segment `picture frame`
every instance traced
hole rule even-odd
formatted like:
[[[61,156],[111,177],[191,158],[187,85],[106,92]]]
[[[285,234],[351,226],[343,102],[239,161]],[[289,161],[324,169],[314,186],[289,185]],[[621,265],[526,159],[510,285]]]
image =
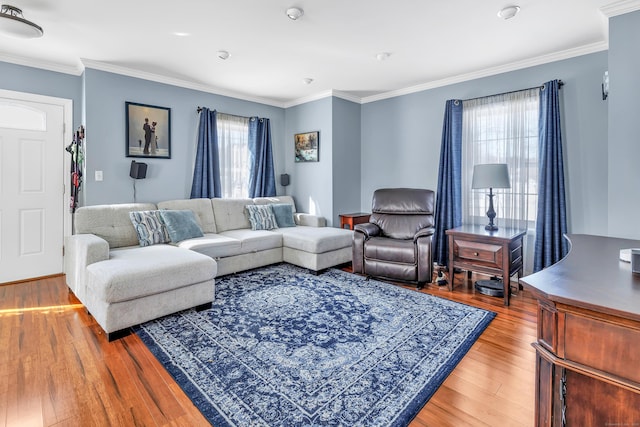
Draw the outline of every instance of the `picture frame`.
[[[313,131],[311,132],[299,133],[294,135],[295,157],[295,162],[319,162],[319,131]]]
[[[171,159],[171,108],[155,106],[126,101],[125,104],[126,136],[125,134],[126,148],[126,157]]]

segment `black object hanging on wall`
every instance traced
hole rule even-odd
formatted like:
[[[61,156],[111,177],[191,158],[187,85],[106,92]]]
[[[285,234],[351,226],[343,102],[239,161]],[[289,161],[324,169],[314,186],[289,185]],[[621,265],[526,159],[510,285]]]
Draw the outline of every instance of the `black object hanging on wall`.
[[[146,163],[137,162],[134,160],[132,160],[130,170],[130,177],[134,179],[142,179],[146,178],[147,167]]]
[[[84,152],[83,143],[85,130],[83,126],[80,126],[74,134],[71,144],[64,149],[71,154],[71,179],[70,210],[71,213],[75,213],[79,200],[79,192],[81,188],[84,165]]]
[[[290,175],[285,173],[280,175],[280,183],[281,185],[286,187],[287,186],[290,184]]]

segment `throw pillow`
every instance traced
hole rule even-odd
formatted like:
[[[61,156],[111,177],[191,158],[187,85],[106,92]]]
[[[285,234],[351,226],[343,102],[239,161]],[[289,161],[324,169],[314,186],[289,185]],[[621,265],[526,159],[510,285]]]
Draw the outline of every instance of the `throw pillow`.
[[[279,228],[291,227],[295,227],[296,225],[293,214],[293,209],[292,205],[288,204],[271,204],[271,205],[277,224]]]
[[[170,242],[169,236],[165,227],[158,215],[158,211],[134,211],[129,213],[130,218],[135,229],[139,242],[139,246],[148,246],[157,244]]]
[[[161,210],[158,211],[163,223],[166,227],[171,242],[176,243],[191,238],[203,237],[203,232],[197,221],[194,213],[190,210]]]
[[[249,215],[249,220],[251,224],[253,230],[271,230],[279,227],[278,225],[272,209],[270,205],[246,205],[246,208]]]

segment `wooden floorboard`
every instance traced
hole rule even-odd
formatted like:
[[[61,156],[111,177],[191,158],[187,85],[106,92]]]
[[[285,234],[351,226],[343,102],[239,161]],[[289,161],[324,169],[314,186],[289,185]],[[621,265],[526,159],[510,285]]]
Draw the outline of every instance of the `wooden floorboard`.
[[[204,426],[209,424],[162,366],[134,333],[109,344],[104,333],[75,297],[69,293],[62,276],[0,286],[0,422],[0,426]],[[511,306],[503,307],[503,300],[475,293],[471,284],[461,273],[456,279],[454,292],[435,285],[428,285],[423,292],[496,312],[496,317],[443,384],[412,422],[410,426],[532,426],[534,418],[534,394],[535,354],[530,344],[536,340],[536,302],[522,290],[511,298]]]

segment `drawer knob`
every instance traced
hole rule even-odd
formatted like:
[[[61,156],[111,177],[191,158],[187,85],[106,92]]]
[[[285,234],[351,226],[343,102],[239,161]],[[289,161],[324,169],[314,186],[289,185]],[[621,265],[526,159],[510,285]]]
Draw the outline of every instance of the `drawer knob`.
[[[479,256],[479,253],[478,252],[474,252],[474,256]]]

